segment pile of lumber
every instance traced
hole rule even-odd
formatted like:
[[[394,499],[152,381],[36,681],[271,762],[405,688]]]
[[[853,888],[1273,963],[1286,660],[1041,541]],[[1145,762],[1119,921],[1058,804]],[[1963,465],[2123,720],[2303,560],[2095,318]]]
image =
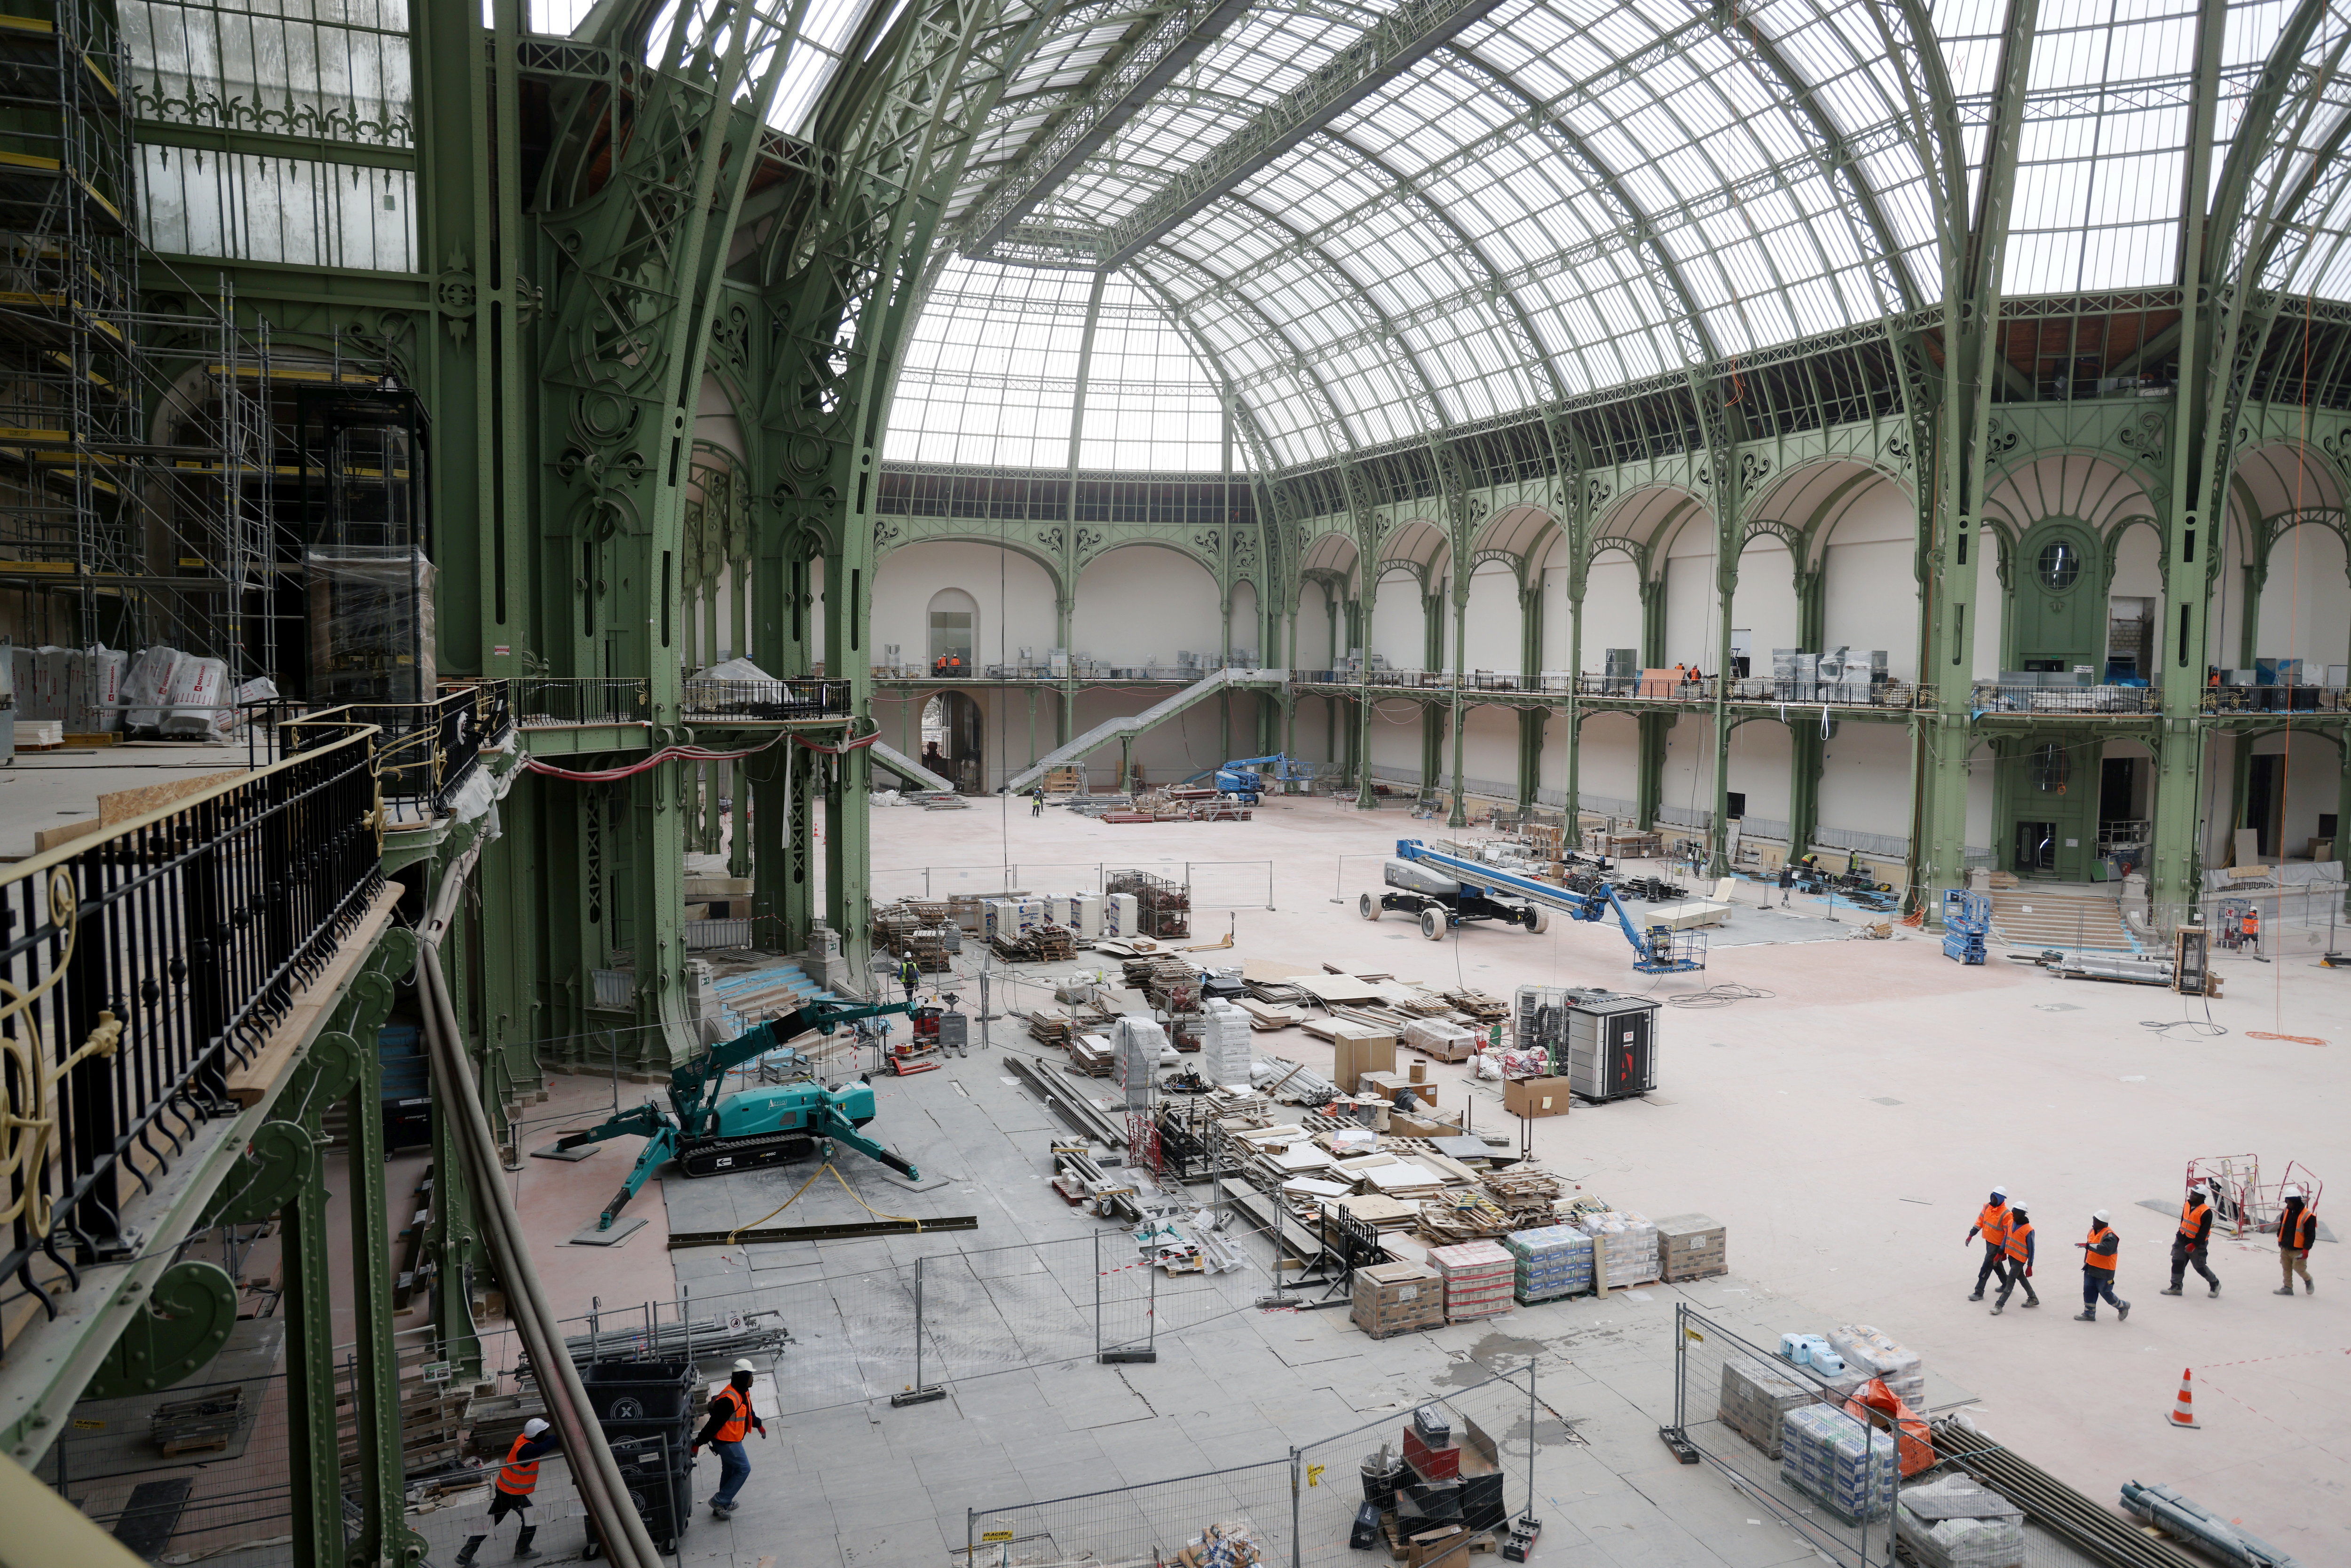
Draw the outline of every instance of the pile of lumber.
[[[1507,1022],[1510,1015],[1510,1004],[1475,988],[1457,988],[1439,991],[1439,996],[1453,1010],[1482,1024]]]
[[[1029,1013],[1029,1031],[1031,1037],[1043,1044],[1064,1050],[1070,1049],[1077,1034],[1075,1020],[1066,1012],[1058,1008],[1040,1007]]]
[[[1128,957],[1122,966],[1126,986],[1143,991],[1155,1008],[1174,1013],[1196,1011],[1200,1003],[1199,973],[1190,962],[1170,954],[1155,953]]]
[[[990,940],[997,956],[1012,962],[1045,962],[1071,959],[1075,954],[1075,934],[1067,928],[1047,921],[1020,933],[999,933]]]
[[[1556,1175],[1530,1163],[1484,1173],[1480,1184],[1492,1201],[1512,1218],[1512,1229],[1550,1224],[1555,1202],[1567,1189],[1567,1184]]]
[[[1417,1225],[1434,1244],[1441,1245],[1502,1236],[1520,1227],[1516,1218],[1480,1190],[1465,1187],[1449,1187],[1439,1195],[1420,1204]]]
[[[1071,1064],[1074,1070],[1092,1076],[1107,1077],[1111,1075],[1115,1059],[1113,1048],[1104,1036],[1082,1033],[1074,1037],[1069,1043]]]

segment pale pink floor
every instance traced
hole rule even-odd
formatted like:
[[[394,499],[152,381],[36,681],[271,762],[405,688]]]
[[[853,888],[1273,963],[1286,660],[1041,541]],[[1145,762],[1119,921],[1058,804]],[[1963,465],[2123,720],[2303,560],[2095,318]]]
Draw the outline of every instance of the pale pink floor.
[[[2152,988],[2058,980],[2001,957],[1975,969],[1946,960],[1930,935],[1853,942],[1823,919],[1818,943],[1717,948],[1706,975],[1642,980],[1616,928],[1554,921],[1544,936],[1480,926],[1431,946],[1397,917],[1366,925],[1353,908],[1397,837],[1446,837],[1443,826],[1317,800],[1270,803],[1249,823],[1113,826],[987,800],[964,813],[883,809],[873,814],[876,867],[1272,861],[1276,908],[1237,911],[1238,948],[1203,961],[1282,960],[1309,972],[1324,960],[1437,982],[1459,978],[1506,998],[1519,984],[1601,984],[1667,997],[1732,980],[1777,993],[1719,1009],[1664,1011],[1659,1093],[1535,1124],[1537,1153],[1611,1201],[1656,1216],[1701,1210],[1728,1224],[1733,1272],[1809,1303],[1816,1316],[1788,1329],[1869,1322],[1917,1349],[1944,1377],[1978,1396],[1985,1429],[2103,1500],[2125,1479],[2168,1482],[2285,1546],[2335,1539],[2351,1509],[2344,1456],[2351,1455],[2351,1288],[2335,1244],[2317,1248],[2318,1296],[2279,1299],[2274,1249],[2222,1240],[2212,1252],[2224,1296],[2161,1299],[2171,1225],[2137,1200],[2177,1197],[2190,1156],[2252,1153],[2351,1183],[2343,1061],[2351,1049],[2351,974],[2294,961],[2222,960],[2231,994],[2210,1011],[2228,1034],[2205,1040],[2141,1024],[2183,1018],[2182,998]],[[2030,1202],[2041,1231],[2040,1309],[1994,1317],[1967,1300],[1977,1257],[1962,1238],[1995,1181]],[[2109,1207],[2126,1243],[2118,1291],[2136,1305],[2129,1322],[2080,1323],[2076,1241],[2095,1207]],[[2185,1367],[2194,1366],[2201,1432],[2168,1431],[2164,1420]],[[1329,1048],[1295,1030],[1257,1038],[1258,1050],[1328,1066]],[[1448,1105],[1468,1093],[1461,1068],[1437,1066]],[[1075,876],[1022,873],[1031,892],[1067,890]],[[1479,1090],[1478,1124],[1505,1124],[1499,1100]],[[2325,1047],[2247,1038],[2253,1030],[2326,1039]],[[1222,935],[1225,915],[1202,910],[1198,940]],[[885,894],[909,881],[877,875]]]

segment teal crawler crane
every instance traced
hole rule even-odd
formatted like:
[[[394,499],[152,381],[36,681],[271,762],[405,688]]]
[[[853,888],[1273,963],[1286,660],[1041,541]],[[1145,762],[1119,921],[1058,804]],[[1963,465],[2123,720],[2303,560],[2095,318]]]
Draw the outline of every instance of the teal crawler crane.
[[[842,1023],[909,1010],[906,1003],[871,1004],[815,1000],[704,1051],[673,1071],[666,1110],[653,1098],[590,1129],[566,1134],[556,1145],[563,1152],[620,1136],[641,1136],[647,1141],[623,1185],[598,1218],[597,1230],[610,1229],[619,1213],[660,1167],[674,1158],[688,1177],[726,1174],[803,1157],[823,1142],[842,1143],[902,1175],[919,1181],[916,1166],[861,1133],[877,1113],[873,1090],[862,1079],[831,1090],[810,1079],[720,1094],[727,1073],[811,1030],[828,1034]]]

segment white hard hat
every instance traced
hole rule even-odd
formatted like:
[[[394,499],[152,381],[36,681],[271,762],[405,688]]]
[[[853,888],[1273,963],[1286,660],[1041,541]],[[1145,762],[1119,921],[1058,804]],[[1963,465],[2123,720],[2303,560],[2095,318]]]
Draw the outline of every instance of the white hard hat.
[[[2102,1224],[2109,1221],[2111,1217],[2109,1211],[2103,1209],[2094,1211],[2094,1219]]]
[[[2307,1197],[2306,1190],[2299,1185],[2287,1186],[2283,1190],[2283,1196],[2287,1197]]]
[[[549,1423],[542,1418],[531,1418],[526,1422],[522,1430],[524,1437],[534,1438],[549,1429]]]
[[[2009,1203],[2012,1210],[2028,1211],[2030,1207],[2025,1201],[2020,1198],[2011,1198]]]
[[[756,1372],[756,1368],[748,1359],[738,1359],[734,1364],[733,1370],[738,1372]]]
[[[2008,1189],[2003,1186],[1995,1186],[1991,1190],[1994,1196],[2004,1197],[2008,1196]]]

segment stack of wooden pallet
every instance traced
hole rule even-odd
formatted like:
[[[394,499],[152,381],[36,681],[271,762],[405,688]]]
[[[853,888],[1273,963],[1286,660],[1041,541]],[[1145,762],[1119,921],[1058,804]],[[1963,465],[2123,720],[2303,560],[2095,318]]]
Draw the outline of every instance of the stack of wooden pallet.
[[[1438,994],[1452,1009],[1480,1024],[1508,1021],[1510,1012],[1510,1004],[1480,990],[1470,988],[1456,988],[1442,991]]]
[[[400,1437],[403,1469],[413,1475],[450,1464],[461,1457],[472,1385],[427,1380],[423,1374],[434,1352],[428,1347],[413,1346],[399,1350]],[[341,1468],[346,1476],[355,1474],[360,1461],[360,1406],[351,1382],[357,1368],[347,1363],[337,1369],[335,1399]]]
[[[1044,1044],[1064,1050],[1070,1049],[1076,1036],[1076,1024],[1069,1014],[1058,1008],[1039,1007],[1029,1014],[1029,1031],[1032,1038]]]
[[[1482,1184],[1487,1195],[1512,1218],[1511,1229],[1551,1224],[1555,1201],[1567,1188],[1561,1177],[1539,1166],[1525,1164],[1483,1174]]]
[[[1072,958],[1075,952],[1075,934],[1066,927],[1047,922],[1019,933],[1000,933],[990,940],[997,956],[1011,962],[1050,962]]]
[[[1450,1244],[1506,1235],[1517,1227],[1511,1214],[1477,1189],[1455,1187],[1420,1204],[1418,1228],[1436,1244]]]
[[[1123,968],[1128,987],[1142,990],[1154,1008],[1172,1012],[1194,1012],[1199,1008],[1199,973],[1192,964],[1180,957],[1164,953],[1140,956],[1125,960]]]

